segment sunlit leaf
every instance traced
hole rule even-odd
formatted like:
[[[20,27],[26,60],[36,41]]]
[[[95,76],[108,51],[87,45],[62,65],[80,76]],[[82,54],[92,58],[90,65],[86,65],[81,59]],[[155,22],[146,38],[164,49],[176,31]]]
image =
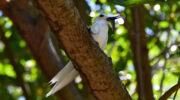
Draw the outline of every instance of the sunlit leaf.
[[[161,21],[160,23],[159,21],[159,27],[164,28],[170,27],[169,26],[169,22],[165,21]]]

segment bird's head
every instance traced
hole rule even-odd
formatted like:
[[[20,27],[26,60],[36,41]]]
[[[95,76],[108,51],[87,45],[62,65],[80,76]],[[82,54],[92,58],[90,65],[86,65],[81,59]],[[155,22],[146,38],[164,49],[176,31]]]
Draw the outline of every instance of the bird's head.
[[[115,20],[121,17],[121,16],[108,17],[102,14],[101,14],[95,18],[94,22],[101,20],[103,20],[111,23],[112,27],[113,32],[115,29]]]
[[[94,22],[102,20],[106,21],[106,17],[107,18],[105,15],[101,14],[95,18],[94,21]]]

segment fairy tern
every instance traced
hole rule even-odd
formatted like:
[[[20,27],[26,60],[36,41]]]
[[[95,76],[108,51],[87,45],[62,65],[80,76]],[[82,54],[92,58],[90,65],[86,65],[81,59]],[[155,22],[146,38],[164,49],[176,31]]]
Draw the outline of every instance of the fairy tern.
[[[98,41],[99,46],[103,51],[105,47],[106,47],[108,39],[108,30],[109,30],[108,26],[108,22],[110,22],[112,24],[112,28],[114,31],[115,27],[115,19],[119,18],[121,16],[110,17],[106,17],[106,16],[102,14],[98,16],[94,19],[94,23],[93,23],[91,28],[90,29],[91,34],[93,38],[97,43]],[[46,97],[47,97],[53,94],[64,87],[72,81],[73,81],[74,78],[79,74],[77,70],[74,67],[71,61],[70,60],[62,70],[58,72],[56,76],[52,78],[52,80],[48,83],[53,84],[55,84],[51,90],[47,93]]]

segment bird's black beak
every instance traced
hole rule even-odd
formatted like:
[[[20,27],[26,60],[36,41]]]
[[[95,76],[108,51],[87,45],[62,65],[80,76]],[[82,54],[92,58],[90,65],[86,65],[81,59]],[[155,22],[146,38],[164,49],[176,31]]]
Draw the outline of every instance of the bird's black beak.
[[[111,23],[113,32],[115,31],[115,20],[121,17],[122,16],[117,16],[113,17],[107,17],[107,19],[105,19]]]

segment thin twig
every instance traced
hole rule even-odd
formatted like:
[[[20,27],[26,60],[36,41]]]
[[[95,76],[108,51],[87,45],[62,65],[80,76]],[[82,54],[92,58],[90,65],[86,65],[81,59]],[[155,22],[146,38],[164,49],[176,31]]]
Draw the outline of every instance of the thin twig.
[[[162,69],[163,74],[160,82],[160,91],[159,89],[161,95],[162,93],[163,88],[163,84],[165,77],[165,71],[168,57],[167,59],[167,55],[169,51],[169,49],[167,49],[168,48],[168,44],[170,35],[169,32],[170,30],[168,28],[168,34],[166,42],[166,46],[166,50],[164,56],[165,61],[163,66]]]
[[[165,95],[163,95],[158,99],[161,100],[167,100],[168,96],[169,97],[176,91],[180,88],[180,83],[178,84],[177,84],[172,87],[167,91],[163,94]]]
[[[176,96],[178,92],[178,90],[177,90],[174,95],[173,100],[175,100]],[[179,75],[178,84],[180,84],[180,72]]]
[[[162,55],[164,55],[168,49],[169,50],[173,45],[180,45],[180,42],[177,41],[173,43],[168,47],[164,49],[156,56],[151,59],[150,62],[154,61],[154,60]]]

